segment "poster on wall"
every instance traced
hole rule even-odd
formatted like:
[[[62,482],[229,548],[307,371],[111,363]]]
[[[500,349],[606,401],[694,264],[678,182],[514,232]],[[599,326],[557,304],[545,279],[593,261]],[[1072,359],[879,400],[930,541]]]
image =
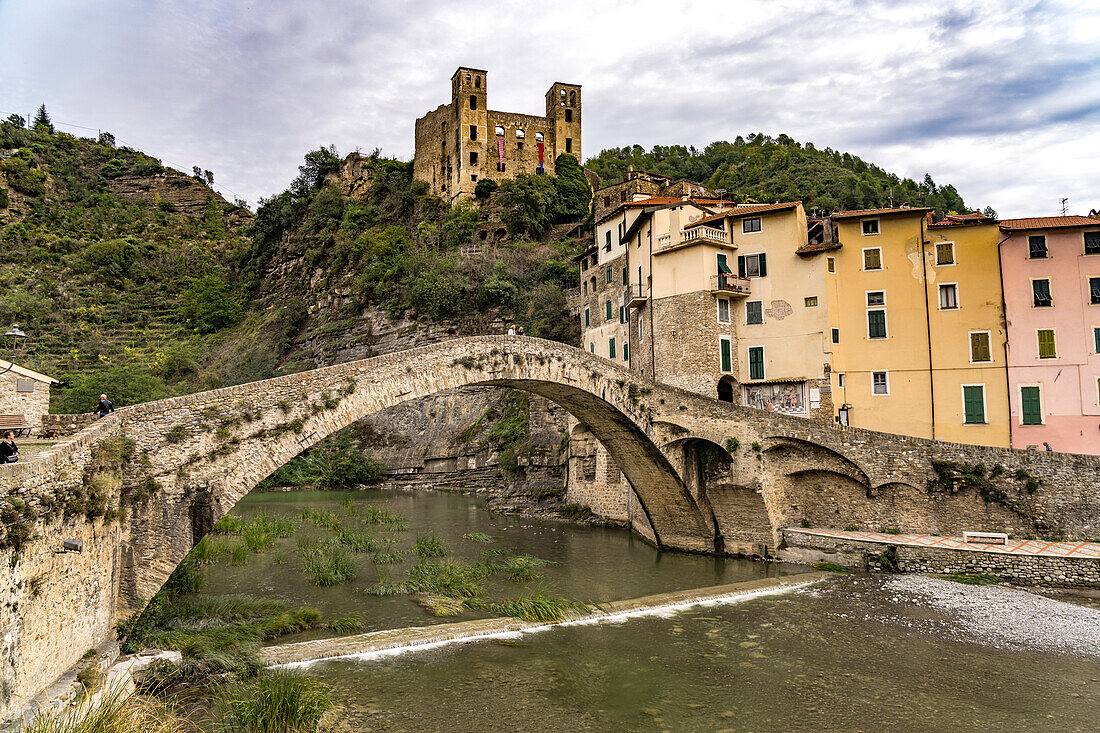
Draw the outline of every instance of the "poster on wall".
[[[744,385],[744,405],[755,408],[783,414],[804,416],[808,414],[805,397],[805,382],[782,382],[768,384]]]

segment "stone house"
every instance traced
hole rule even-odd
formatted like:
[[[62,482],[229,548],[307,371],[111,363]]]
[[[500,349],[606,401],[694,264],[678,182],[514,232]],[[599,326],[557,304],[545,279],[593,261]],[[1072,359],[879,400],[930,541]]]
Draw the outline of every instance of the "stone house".
[[[22,414],[35,432],[40,429],[43,416],[49,413],[50,385],[59,381],[51,377],[4,360],[0,360],[0,415]]]

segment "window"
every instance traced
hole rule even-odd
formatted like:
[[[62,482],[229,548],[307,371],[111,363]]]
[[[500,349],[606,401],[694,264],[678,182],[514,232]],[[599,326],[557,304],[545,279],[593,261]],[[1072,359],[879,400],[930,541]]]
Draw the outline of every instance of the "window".
[[[629,361],[629,346],[627,342],[624,342],[622,347],[623,361]]]
[[[621,305],[619,307],[619,321],[622,325],[628,322],[626,314],[626,307]]]
[[[613,317],[613,308],[612,303],[609,299],[605,305],[605,312],[606,320],[610,321]]]
[[[605,194],[603,203],[604,207],[609,207],[611,199],[610,195],[606,195]]]
[[[1100,231],[1084,232],[1084,255],[1091,255],[1100,254]]]
[[[610,266],[606,266],[605,271],[606,283],[613,283],[613,268]]]
[[[1039,386],[1023,386],[1020,388],[1021,400],[1021,424],[1026,425],[1039,425],[1043,424],[1042,416],[1041,391]]]
[[[470,95],[469,102],[469,107],[472,111],[477,109],[477,95]]]
[[[833,344],[839,344],[840,338],[840,333],[839,328],[831,328],[831,340]]]
[[[1095,353],[1100,354],[1100,328],[1095,327],[1093,328],[1094,340],[1094,349]]]
[[[955,264],[954,246],[953,242],[936,243],[936,263],[938,266],[951,265]]]
[[[742,277],[763,277],[767,275],[766,256],[763,252],[759,254],[747,255],[738,256],[738,275]]]
[[[535,136],[536,142],[543,142],[544,138],[543,133],[541,132],[536,132]]]
[[[609,229],[605,234],[605,243],[604,247],[605,251],[610,251],[612,246],[611,237],[611,232]]]
[[[471,174],[471,180],[472,182],[476,182],[477,180],[477,174]]]
[[[963,385],[964,424],[983,424],[986,422],[985,411],[984,385]]]
[[[525,130],[521,128],[517,128],[515,131],[515,136],[517,140],[521,140],[525,139]]]
[[[565,138],[565,150],[568,154],[572,152],[572,138]]]
[[[478,152],[472,151],[469,154],[469,159],[470,165],[474,166],[478,164]]]
[[[590,309],[585,307],[584,314],[584,323],[585,327],[590,327],[591,323],[590,314]]]
[[[727,337],[720,337],[720,370],[723,372],[732,372],[732,363],[731,340]]]
[[[1054,329],[1039,329],[1037,332],[1039,358],[1044,359],[1057,357],[1056,349],[1055,334]]]
[[[755,217],[743,219],[743,233],[753,233],[761,231],[761,217]]]
[[[503,137],[505,134],[505,128],[502,126],[495,126],[494,132],[497,137]]]
[[[621,271],[621,282],[623,286],[629,285],[628,278],[628,268],[624,266]]]
[[[837,373],[838,381],[838,388],[846,388],[846,377],[845,373]]]
[[[881,248],[868,248],[863,250],[864,264],[864,270],[882,270],[882,265]]]
[[[609,358],[613,359],[616,358],[616,341],[614,337],[610,337],[609,340]]]
[[[638,329],[638,338],[640,342],[644,337],[644,322],[640,316],[637,321]]]
[[[570,124],[573,120],[573,113],[571,109],[565,109],[565,122]]]
[[[830,273],[835,273],[835,257],[827,257],[827,271]]]
[[[1046,240],[1045,236],[1041,235],[1028,237],[1028,257],[1031,259],[1045,259],[1048,255]]]
[[[590,346],[590,353],[594,353],[594,343],[590,343],[589,348]]]
[[[479,75],[475,77],[475,88],[481,88],[481,79]],[[467,75],[467,81],[469,81],[469,75]]]
[[[886,304],[885,293],[884,291],[871,291],[866,293],[866,301],[868,306],[882,306]]]
[[[1036,279],[1032,280],[1033,294],[1033,303],[1034,307],[1051,307],[1053,304],[1050,289],[1050,283],[1049,279]]]
[[[1089,277],[1090,301],[1091,304],[1100,304],[1100,277]]]
[[[970,342],[970,361],[975,363],[980,362],[991,362],[990,332],[972,332],[969,334]]]
[[[870,310],[867,312],[868,328],[868,338],[873,339],[882,339],[887,338],[886,310]]]
[[[717,312],[717,320],[721,323],[730,323],[729,306],[729,300],[725,299],[718,299]]]
[[[477,132],[477,125],[469,125],[469,138],[471,141],[475,141],[478,139]]]
[[[810,296],[804,298],[805,307],[818,307],[818,296]]]
[[[762,312],[762,301],[747,301],[745,305],[746,309],[746,324],[749,325],[763,323]]]
[[[764,347],[758,346],[756,347],[749,347],[748,351],[749,363],[749,378],[754,380],[765,379],[764,356]]]
[[[619,195],[620,201],[620,203],[625,203],[627,200],[627,191],[625,190],[621,190]]]
[[[875,219],[861,221],[861,230],[863,235],[875,235],[879,234],[879,220]]]
[[[884,371],[879,372],[872,372],[872,395],[888,395],[889,393],[888,373]]]
[[[958,288],[957,284],[951,283],[939,285],[939,306],[940,310],[956,309],[959,307],[958,302]]]

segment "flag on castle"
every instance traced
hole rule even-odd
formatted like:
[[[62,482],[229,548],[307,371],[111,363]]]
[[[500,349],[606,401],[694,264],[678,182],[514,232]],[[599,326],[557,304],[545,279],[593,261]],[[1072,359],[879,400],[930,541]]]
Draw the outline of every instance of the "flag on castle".
[[[504,137],[497,137],[498,163],[498,171],[502,173],[505,169],[504,160]]]
[[[540,174],[544,173],[544,143],[540,142],[537,143],[538,157],[539,162],[538,171]]]

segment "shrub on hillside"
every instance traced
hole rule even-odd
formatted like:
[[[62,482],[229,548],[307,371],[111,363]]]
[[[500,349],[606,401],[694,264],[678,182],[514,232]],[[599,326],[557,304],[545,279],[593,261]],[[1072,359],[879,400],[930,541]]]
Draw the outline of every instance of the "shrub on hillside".
[[[474,192],[475,197],[482,199],[488,198],[491,194],[499,188],[499,184],[495,181],[491,179],[483,178],[476,184]]]
[[[57,400],[54,409],[61,413],[85,413],[94,411],[101,393],[107,393],[115,407],[145,402],[171,396],[169,388],[160,377],[134,364],[121,364],[104,370],[81,375],[75,378],[71,387],[67,388]]]
[[[138,248],[132,239],[113,239],[109,240],[94,242],[85,247],[83,254],[86,271],[92,271],[101,277],[116,280],[121,280],[129,275],[138,255]]]
[[[591,189],[580,165],[575,157],[564,152],[555,159],[555,177],[554,181],[558,198],[558,215],[567,218],[582,218],[587,215],[592,195]]]
[[[502,207],[502,218],[510,233],[540,237],[550,229],[557,213],[557,189],[552,178],[541,175],[526,175],[522,174],[513,179],[504,181],[500,188],[499,200]]]
[[[226,279],[220,275],[209,274],[199,278],[191,278],[188,286],[182,295],[182,315],[199,332],[210,333],[233,324],[241,317],[241,306]]]

